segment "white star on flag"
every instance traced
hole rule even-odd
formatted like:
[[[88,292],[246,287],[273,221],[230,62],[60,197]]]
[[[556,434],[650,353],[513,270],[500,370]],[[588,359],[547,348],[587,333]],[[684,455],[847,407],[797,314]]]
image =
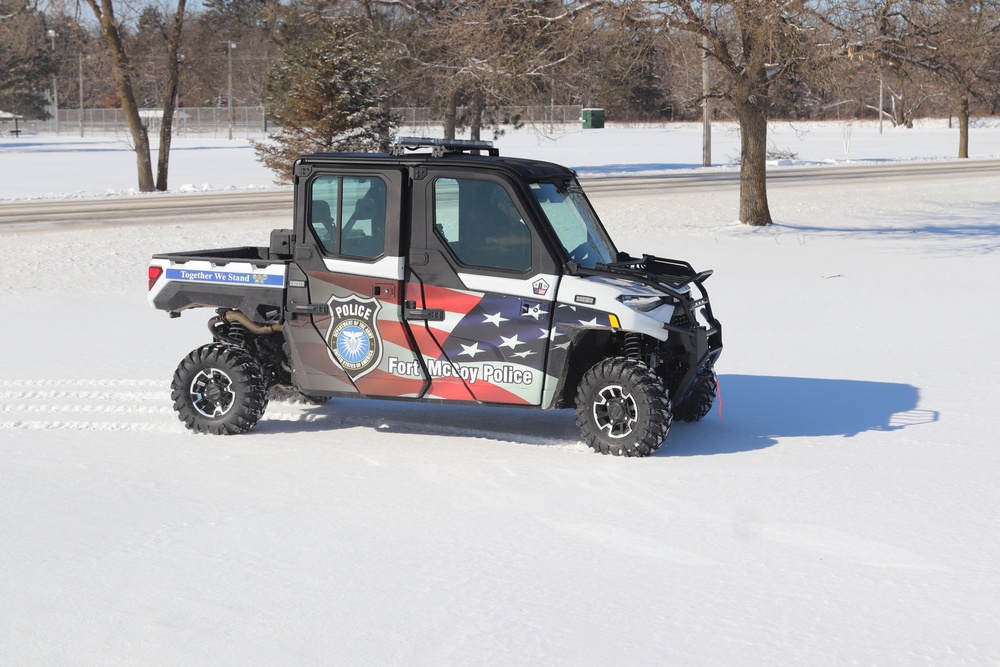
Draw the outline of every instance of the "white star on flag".
[[[500,328],[500,322],[510,321],[508,319],[501,316],[501,312],[497,312],[496,314],[492,315],[486,315],[483,323],[491,323]]]
[[[542,310],[540,305],[536,305],[531,307],[521,315],[524,316],[528,316],[533,317],[536,321],[543,315],[547,315],[548,311]]]
[[[536,354],[536,352],[529,350],[525,350],[527,351],[513,353],[513,357],[521,358],[525,358],[531,355]]]
[[[512,337],[505,337],[501,335],[500,337],[504,342],[498,346],[501,347],[508,347],[512,349],[516,349],[516,346],[523,344],[523,342],[518,340],[517,334]]]
[[[563,332],[558,330],[558,327],[563,325],[555,325],[551,330],[544,328],[539,328],[540,334],[538,337],[538,340],[549,338],[550,340],[554,340],[558,337],[567,335]]]
[[[597,326],[597,322],[596,315],[592,320],[588,321],[579,320],[581,321],[579,321],[581,325],[588,326]]]
[[[467,355],[473,358],[479,353],[484,352],[484,350],[479,349],[477,342],[472,345],[468,345],[460,344],[463,350],[458,356],[463,356]]]

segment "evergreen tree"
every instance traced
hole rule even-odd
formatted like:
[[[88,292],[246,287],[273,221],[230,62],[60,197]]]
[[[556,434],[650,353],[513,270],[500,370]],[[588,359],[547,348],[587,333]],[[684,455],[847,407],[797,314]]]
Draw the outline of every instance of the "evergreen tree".
[[[44,17],[36,10],[0,0],[0,110],[9,112],[32,119],[45,119],[50,116],[46,108],[48,103],[43,91],[50,87],[50,78],[57,68],[49,48],[49,43],[46,38]]]
[[[352,18],[338,17],[323,20],[319,37],[309,40],[296,40],[286,45],[268,72],[263,101],[270,121],[283,128],[280,133],[269,135],[269,141],[253,143],[259,161],[274,171],[281,181],[289,180],[291,164],[300,154],[318,152],[362,152],[387,150],[397,121],[386,110],[379,108],[388,98],[387,83],[375,54],[376,50],[362,23]]]

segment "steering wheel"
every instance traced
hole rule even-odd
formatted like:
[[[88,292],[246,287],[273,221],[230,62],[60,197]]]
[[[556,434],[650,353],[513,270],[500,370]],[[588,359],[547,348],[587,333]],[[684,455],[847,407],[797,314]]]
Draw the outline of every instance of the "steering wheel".
[[[569,254],[571,260],[579,264],[583,264],[584,260],[589,257],[591,249],[589,242],[585,241],[572,250]]]

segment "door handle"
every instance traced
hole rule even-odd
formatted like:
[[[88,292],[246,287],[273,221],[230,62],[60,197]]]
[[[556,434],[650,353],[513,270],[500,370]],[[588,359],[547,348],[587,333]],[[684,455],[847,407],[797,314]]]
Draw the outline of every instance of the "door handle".
[[[410,320],[444,321],[445,317],[445,311],[442,309],[427,309],[407,308],[404,312],[405,319]]]
[[[329,305],[324,303],[322,304],[303,304],[289,303],[287,310],[291,313],[298,314],[321,315],[325,315],[329,314]]]

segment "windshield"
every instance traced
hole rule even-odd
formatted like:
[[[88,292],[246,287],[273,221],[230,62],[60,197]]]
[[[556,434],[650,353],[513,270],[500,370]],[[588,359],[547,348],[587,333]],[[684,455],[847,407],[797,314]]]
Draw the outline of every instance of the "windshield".
[[[585,268],[595,268],[596,263],[610,263],[616,261],[617,252],[579,185],[574,182],[570,184],[539,182],[530,184],[530,189],[547,218],[561,245],[571,260]]]

